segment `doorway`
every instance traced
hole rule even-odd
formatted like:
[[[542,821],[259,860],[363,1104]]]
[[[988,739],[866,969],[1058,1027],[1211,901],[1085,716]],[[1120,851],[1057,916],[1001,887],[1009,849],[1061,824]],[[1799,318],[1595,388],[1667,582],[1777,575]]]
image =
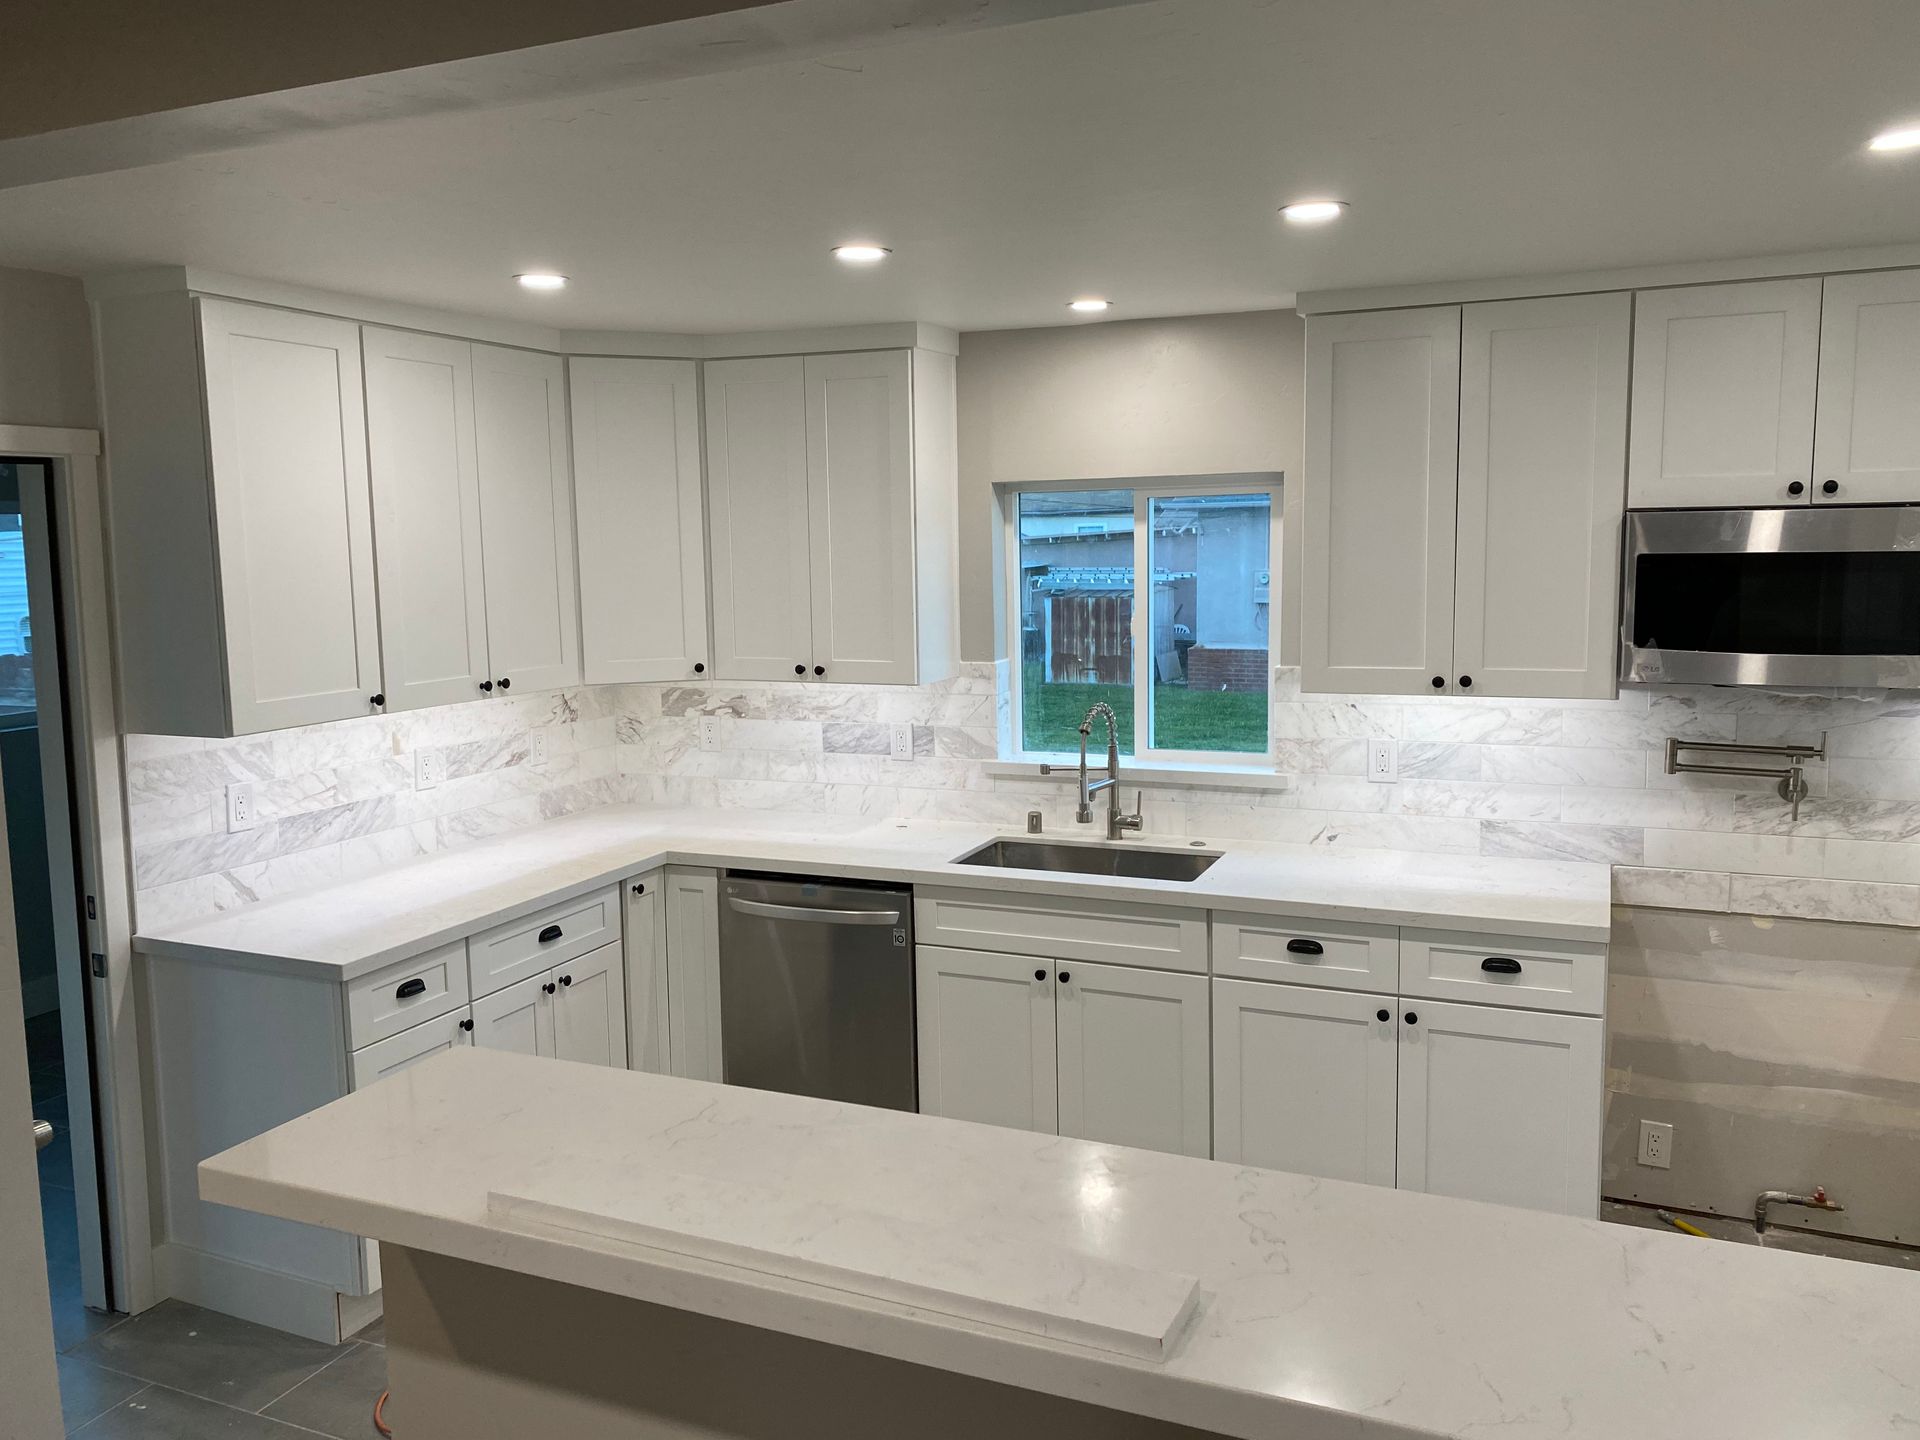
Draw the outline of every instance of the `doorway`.
[[[73,798],[67,632],[51,460],[0,459],[0,769],[33,1117],[37,1123],[39,1192],[56,1349],[66,1350],[108,1324],[109,1267],[98,1142],[98,1093],[93,1062],[94,1030],[80,871],[80,825]]]

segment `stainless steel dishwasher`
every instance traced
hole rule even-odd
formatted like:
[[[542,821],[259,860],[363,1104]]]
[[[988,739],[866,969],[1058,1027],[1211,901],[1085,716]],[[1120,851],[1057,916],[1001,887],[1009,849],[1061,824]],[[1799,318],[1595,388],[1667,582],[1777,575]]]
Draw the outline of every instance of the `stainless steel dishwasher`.
[[[731,1084],[911,1111],[917,1106],[911,890],[866,883],[729,870],[724,876],[720,923],[720,983],[723,1079]]]

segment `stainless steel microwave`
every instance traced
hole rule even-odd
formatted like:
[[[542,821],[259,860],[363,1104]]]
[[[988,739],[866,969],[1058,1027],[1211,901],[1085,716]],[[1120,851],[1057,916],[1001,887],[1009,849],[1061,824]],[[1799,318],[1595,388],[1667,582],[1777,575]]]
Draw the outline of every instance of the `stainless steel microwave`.
[[[1775,509],[1634,511],[1627,514],[1620,677],[1623,681],[1747,686],[1920,688],[1920,506],[1804,507]]]

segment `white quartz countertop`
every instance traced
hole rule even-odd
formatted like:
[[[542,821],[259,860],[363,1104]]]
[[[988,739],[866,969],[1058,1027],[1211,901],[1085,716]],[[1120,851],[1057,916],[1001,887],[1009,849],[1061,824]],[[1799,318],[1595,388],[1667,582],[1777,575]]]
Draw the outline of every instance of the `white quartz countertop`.
[[[791,1096],[481,1050],[455,1049],[203,1162],[201,1192],[211,1201],[1238,1436],[1325,1440],[1406,1434],[1572,1440],[1779,1440],[1905,1434],[1920,1426],[1920,1276],[1905,1271]],[[957,1253],[1006,1237],[1200,1282],[1199,1308],[1159,1360],[1092,1348],[775,1273],[587,1233],[547,1229],[489,1208],[491,1193],[538,1193],[596,1215],[665,1170],[707,1178],[714,1192],[898,1215],[914,1236],[946,1236]],[[749,1197],[729,1219],[745,1234],[760,1220]]]
[[[769,869],[925,885],[982,887],[1000,892],[1118,899],[1323,919],[1448,928],[1605,943],[1609,932],[1610,876],[1606,865],[1237,842],[1205,846],[1223,856],[1193,883],[1017,871],[952,864],[952,860],[1006,831],[989,826],[611,806],[557,820],[324,889],[250,906],[190,926],[141,933],[134,947],[145,954],[266,967],[342,979],[662,864]],[[1190,849],[1190,841],[1145,837],[1118,843]],[[1080,840],[1085,836],[1055,833],[1042,838]]]

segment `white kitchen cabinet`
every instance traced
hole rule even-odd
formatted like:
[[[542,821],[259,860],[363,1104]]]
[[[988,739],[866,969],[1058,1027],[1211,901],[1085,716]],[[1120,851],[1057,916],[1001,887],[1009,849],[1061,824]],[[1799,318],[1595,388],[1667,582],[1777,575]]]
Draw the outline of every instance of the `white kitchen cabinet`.
[[[554,1053],[554,1029],[551,972],[542,972],[472,1001],[472,1043],[478,1047],[551,1057]]]
[[[1814,503],[1905,503],[1920,501],[1920,269],[1827,277],[1825,281],[1820,320],[1819,371],[1811,497]]]
[[[555,1058],[625,1069],[629,1064],[624,966],[621,943],[615,942],[556,966],[552,973],[553,1051]]]
[[[1821,363],[1822,281],[1810,278],[1645,291],[1636,296],[1628,498],[1634,508],[1763,506],[1805,503],[1812,478],[1816,375]]]
[[[674,866],[664,871],[669,1059],[671,1074],[719,1082],[723,1077],[719,966],[719,880],[714,870]]]
[[[1317,1176],[1392,1186],[1396,1178],[1398,1007],[1395,997],[1287,984],[1219,979],[1213,982],[1213,1087],[1215,1159]]]
[[[1061,1135],[1205,1158],[1212,1153],[1209,1050],[1208,979],[1204,976],[1094,963],[1055,961],[1055,1040],[1058,1081],[1058,1128]]]
[[[815,679],[856,683],[928,683],[951,674],[955,659],[957,521],[953,357],[920,349],[710,362],[704,367],[715,669],[718,679]]]
[[[362,330],[380,628],[387,709],[394,711],[477,699],[481,682],[489,678],[479,479],[475,451],[472,345],[443,337],[366,327]]]
[[[686,680],[709,674],[707,541],[705,533],[697,371],[693,361],[576,357],[569,361],[568,372],[581,602],[583,671],[588,684]]]
[[[1059,1130],[1054,994],[1056,962],[1041,958],[921,945],[916,950],[916,992],[920,1112],[1052,1134]]]
[[[472,1043],[473,1024],[468,1007],[463,1005],[458,1010],[430,1019],[401,1032],[354,1051],[350,1057],[351,1087],[355,1091],[450,1049]]]
[[[1407,999],[1400,1002],[1397,1184],[1402,1188],[1592,1217],[1598,1206],[1604,1087],[1604,1021],[1599,1018]]]
[[[563,687],[580,683],[578,594],[563,360],[556,356],[478,345],[472,347],[477,464],[482,528],[489,669],[498,690],[530,691]]]
[[[1626,293],[1467,305],[1462,312],[1458,487],[1453,615],[1453,682],[1455,693],[1528,698],[1611,698],[1616,692],[1620,533],[1624,509],[1631,301]]]
[[[113,436],[108,466],[122,723],[130,731],[210,736],[239,735],[369,714],[382,690],[358,327],[348,321],[178,293],[121,296],[99,306],[99,346],[105,422]]]
[[[1452,665],[1460,309],[1442,308],[1309,317],[1306,325],[1304,542],[1302,547],[1301,632],[1303,690],[1417,695],[1448,689]]]
[[[625,885],[623,934],[628,1035],[628,1068],[655,1073],[670,1073],[668,1013],[669,1006],[667,913],[664,870],[653,870],[629,878]]]

